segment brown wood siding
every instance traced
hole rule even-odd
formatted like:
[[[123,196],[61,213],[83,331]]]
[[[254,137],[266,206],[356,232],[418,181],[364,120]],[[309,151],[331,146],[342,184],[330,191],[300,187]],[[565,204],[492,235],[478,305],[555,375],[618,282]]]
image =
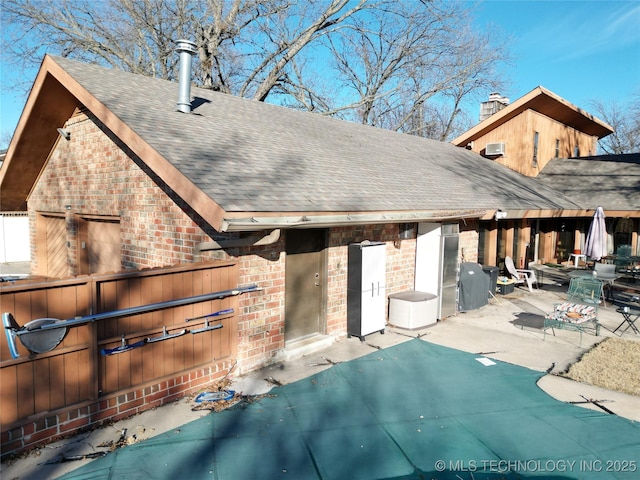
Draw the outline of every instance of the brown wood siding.
[[[44,244],[45,268],[42,274],[51,277],[63,277],[69,274],[67,260],[67,252],[66,223],[64,217],[54,216],[43,216],[43,221],[42,225],[44,229],[45,240]]]
[[[144,385],[232,357],[237,349],[238,296],[232,297],[161,309],[153,312],[103,320],[69,328],[62,342],[53,351],[33,356],[16,340],[20,358],[12,359],[6,341],[0,342],[0,420],[3,430],[25,419],[98,399],[111,394],[122,394]],[[72,319],[79,316],[130,308],[237,288],[238,266],[231,261],[108,275],[95,275],[35,284],[29,283],[0,288],[1,311],[12,313],[20,326],[38,318]],[[184,329],[190,330],[184,336],[147,344],[140,348],[114,355],[101,355],[98,349],[119,347],[123,334],[128,343],[163,335],[163,325],[171,333]],[[186,322],[187,318],[203,315],[232,307],[235,312],[208,323],[212,325],[221,324],[223,328],[195,334],[189,332],[204,327],[205,319]]]
[[[527,176],[536,176],[550,160],[556,157],[556,139],[560,140],[559,158],[566,158],[574,156],[575,147],[579,148],[580,156],[594,155],[597,142],[597,137],[583,133],[532,110],[526,110],[517,116],[484,135],[474,140],[472,151],[483,154],[488,143],[506,143],[505,155],[494,157],[495,161]],[[535,131],[539,133],[537,167],[533,165],[534,135]]]

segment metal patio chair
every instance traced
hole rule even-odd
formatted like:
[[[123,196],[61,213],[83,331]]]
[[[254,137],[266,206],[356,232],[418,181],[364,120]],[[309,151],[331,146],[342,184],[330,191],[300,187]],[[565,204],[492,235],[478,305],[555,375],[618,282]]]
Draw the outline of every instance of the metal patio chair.
[[[571,330],[580,332],[580,346],[582,339],[582,332],[593,333],[598,337],[600,332],[600,325],[598,319],[598,309],[603,293],[603,282],[589,277],[576,277],[571,279],[567,295],[567,301],[554,305],[554,310],[545,316],[543,331],[545,339],[547,329],[551,329],[555,337],[555,329]]]

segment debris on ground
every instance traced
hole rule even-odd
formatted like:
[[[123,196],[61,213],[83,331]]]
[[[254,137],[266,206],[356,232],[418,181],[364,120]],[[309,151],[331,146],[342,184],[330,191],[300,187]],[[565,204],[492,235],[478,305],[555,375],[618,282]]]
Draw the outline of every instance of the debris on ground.
[[[283,386],[284,384],[271,376],[268,377],[264,379],[266,381],[273,384],[277,386]]]
[[[234,407],[243,407],[266,397],[273,397],[274,395],[265,394],[261,395],[244,395],[229,389],[231,383],[226,376],[224,378],[205,385],[202,390],[187,397],[192,403],[191,411],[196,411],[207,410],[215,412],[219,412]],[[217,392],[225,392],[221,396],[221,400],[211,401],[202,401],[196,399],[204,393],[209,393],[214,394]],[[230,392],[234,395],[229,396]]]
[[[319,366],[336,365],[337,365],[343,362],[338,361],[334,361],[328,358],[323,356],[324,357],[320,357],[325,361],[321,362],[313,363],[306,364],[306,366],[311,367]]]

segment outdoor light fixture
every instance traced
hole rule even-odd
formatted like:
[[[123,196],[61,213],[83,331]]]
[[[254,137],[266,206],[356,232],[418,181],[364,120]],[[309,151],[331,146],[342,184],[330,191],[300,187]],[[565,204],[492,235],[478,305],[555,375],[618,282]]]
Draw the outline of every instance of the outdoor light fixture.
[[[507,216],[507,212],[498,209],[495,213],[494,217],[496,221],[503,219],[505,219]]]
[[[70,132],[67,131],[61,128],[57,128],[57,132],[64,138],[68,141],[69,141],[71,137]]]
[[[398,238],[401,239],[408,239],[412,238],[413,231],[414,225],[413,223],[401,223],[398,225],[399,229]]]

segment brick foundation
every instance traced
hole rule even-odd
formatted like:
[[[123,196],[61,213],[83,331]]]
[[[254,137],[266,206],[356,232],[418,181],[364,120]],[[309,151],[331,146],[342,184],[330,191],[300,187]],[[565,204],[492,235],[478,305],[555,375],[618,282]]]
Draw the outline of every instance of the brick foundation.
[[[107,398],[103,398],[95,402],[59,411],[12,426],[1,433],[2,459],[10,456],[95,427],[127,418],[145,411],[165,405],[197,391],[204,385],[221,378],[232,368],[233,364],[228,361],[214,366],[203,368]]]

